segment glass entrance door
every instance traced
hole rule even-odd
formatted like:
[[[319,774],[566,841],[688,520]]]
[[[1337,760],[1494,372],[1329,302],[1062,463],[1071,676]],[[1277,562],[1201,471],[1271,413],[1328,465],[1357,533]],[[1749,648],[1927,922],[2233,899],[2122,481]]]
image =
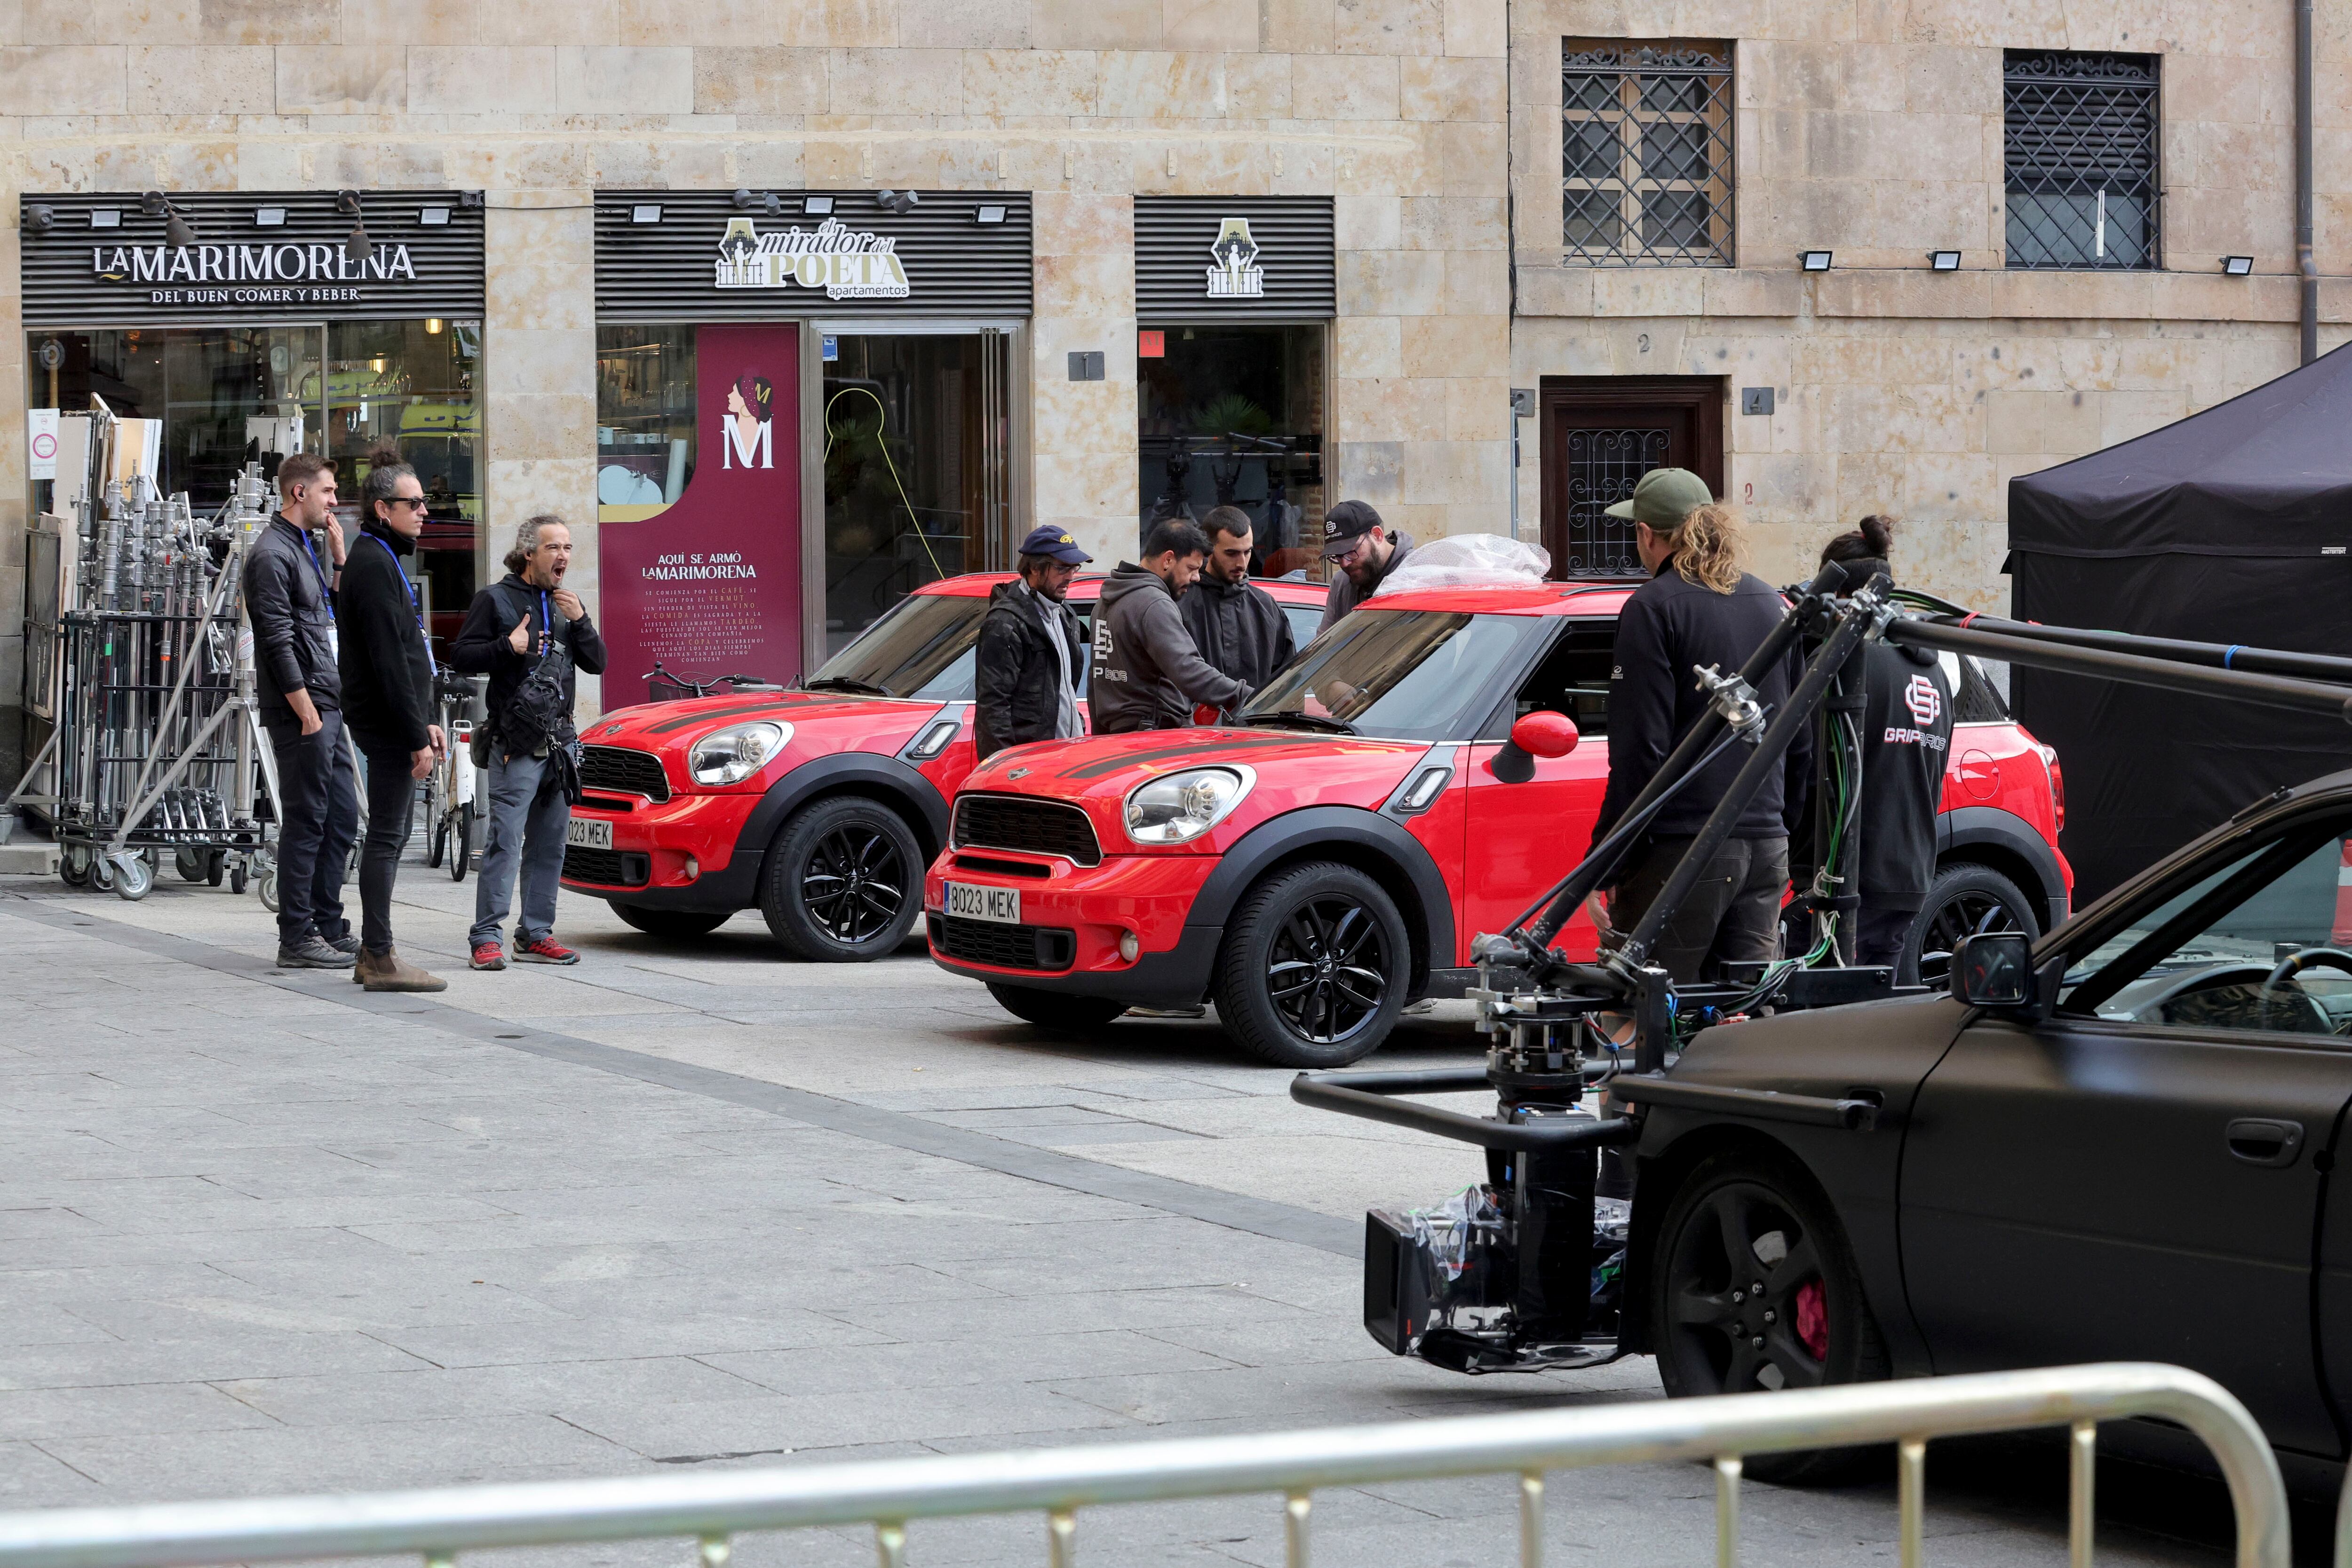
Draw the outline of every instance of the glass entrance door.
[[[1011,562],[1007,340],[1004,334],[985,330],[954,334],[886,332],[827,335],[821,408],[824,489],[824,653],[835,653],[914,588],[940,578],[1009,567]]]

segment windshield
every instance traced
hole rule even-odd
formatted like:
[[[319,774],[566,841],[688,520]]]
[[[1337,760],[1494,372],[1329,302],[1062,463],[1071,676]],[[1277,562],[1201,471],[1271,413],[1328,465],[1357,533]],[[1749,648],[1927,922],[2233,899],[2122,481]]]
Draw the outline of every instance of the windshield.
[[[838,690],[876,691],[890,696],[946,702],[971,699],[975,684],[973,649],[989,601],[983,597],[919,593],[903,600],[803,683],[803,686],[823,690],[829,683],[845,683]]]
[[[1502,664],[1520,654],[1541,632],[1544,623],[1536,617],[1409,611],[1358,610],[1340,621],[1308,645],[1240,711],[1243,722],[1280,722],[1257,716],[1292,714],[1339,721],[1363,735],[1423,740],[1464,739],[1486,715],[1470,711],[1491,694],[1491,681]]]

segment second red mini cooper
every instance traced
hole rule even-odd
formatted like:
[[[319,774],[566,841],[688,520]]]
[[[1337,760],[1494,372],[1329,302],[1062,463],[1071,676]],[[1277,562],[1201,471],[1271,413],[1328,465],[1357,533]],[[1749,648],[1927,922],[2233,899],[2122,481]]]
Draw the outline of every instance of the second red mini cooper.
[[[1049,1027],[1091,1028],[1133,1007],[1182,1008],[1213,999],[1224,1028],[1257,1056],[1289,1066],[1338,1066],[1375,1050],[1411,999],[1460,995],[1475,977],[1469,949],[1475,934],[1503,930],[1583,853],[1605,789],[1607,696],[1617,615],[1629,586],[1548,582],[1540,587],[1396,592],[1357,611],[1308,646],[1241,712],[1239,727],[1135,734],[1009,749],[969,775],[957,797],[948,850],[933,864],[924,889],[932,956],[947,969],[979,979],[1013,1014]],[[1913,939],[1927,974],[1937,973],[1958,933],[2014,926],[2036,933],[2065,916],[2073,877],[2055,846],[2062,809],[2054,756],[2010,719],[1995,685],[1972,662],[1955,660],[1956,726],[1939,826],[1938,873]],[[1580,914],[1559,943],[1574,956],[1591,956],[1597,936]]]
[[[946,841],[949,800],[973,763],[974,644],[1000,572],[951,578],[918,588],[796,688],[635,706],[609,714],[583,732],[583,800],[573,808],[562,880],[568,890],[604,898],[627,924],[656,937],[687,938],[709,933],[740,911],[755,907],[787,950],[814,961],[866,961],[897,948],[919,920],[919,878]],[[1313,637],[1327,591],[1320,584],[1261,582],[1283,606],[1300,645]],[[1102,579],[1093,575],[1074,580],[1067,600],[1087,630]]]

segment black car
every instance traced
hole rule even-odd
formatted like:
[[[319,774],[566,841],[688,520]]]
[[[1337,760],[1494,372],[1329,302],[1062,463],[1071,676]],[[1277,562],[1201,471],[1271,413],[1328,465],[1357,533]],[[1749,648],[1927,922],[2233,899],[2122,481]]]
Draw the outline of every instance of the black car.
[[[1664,1082],[1771,1092],[1801,1099],[1783,1111],[1749,1096],[1712,1104],[1622,1080],[1612,1092],[1643,1105],[1621,1343],[1654,1352],[1668,1393],[1690,1395],[2116,1359],[2171,1362],[2209,1374],[2243,1400],[2282,1453],[2342,1461],[2352,1400],[2352,1197],[2329,1191],[2352,1083],[2352,772],[2277,792],[2116,889],[2045,937],[1975,937],[1954,966],[1953,992],[1727,1023],[1694,1036]],[[1865,1107],[1861,1114],[1799,1120],[1827,1101]]]

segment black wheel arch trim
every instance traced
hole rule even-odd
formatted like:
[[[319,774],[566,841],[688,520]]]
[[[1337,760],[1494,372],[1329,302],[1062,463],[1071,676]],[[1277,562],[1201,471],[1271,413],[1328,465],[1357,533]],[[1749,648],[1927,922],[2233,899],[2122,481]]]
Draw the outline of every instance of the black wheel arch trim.
[[[1251,830],[1223,855],[1187,912],[1186,927],[1224,927],[1242,897],[1267,871],[1284,861],[1314,857],[1316,852],[1339,847],[1372,853],[1401,875],[1420,909],[1400,908],[1417,952],[1408,996],[1419,996],[1432,969],[1450,969],[1455,951],[1455,929],[1450,893],[1431,852],[1395,821],[1375,811],[1345,805],[1299,808],[1273,818]],[[1355,863],[1343,854],[1341,863]]]
[[[2021,890],[2040,899],[2044,913],[2044,934],[2064,922],[2071,912],[2066,886],[2056,852],[2023,818],[1998,807],[1969,806],[1945,812],[1938,817],[1937,856],[1939,866],[1951,860],[1971,860],[1967,849],[1993,849],[2026,865],[2037,884]]]

